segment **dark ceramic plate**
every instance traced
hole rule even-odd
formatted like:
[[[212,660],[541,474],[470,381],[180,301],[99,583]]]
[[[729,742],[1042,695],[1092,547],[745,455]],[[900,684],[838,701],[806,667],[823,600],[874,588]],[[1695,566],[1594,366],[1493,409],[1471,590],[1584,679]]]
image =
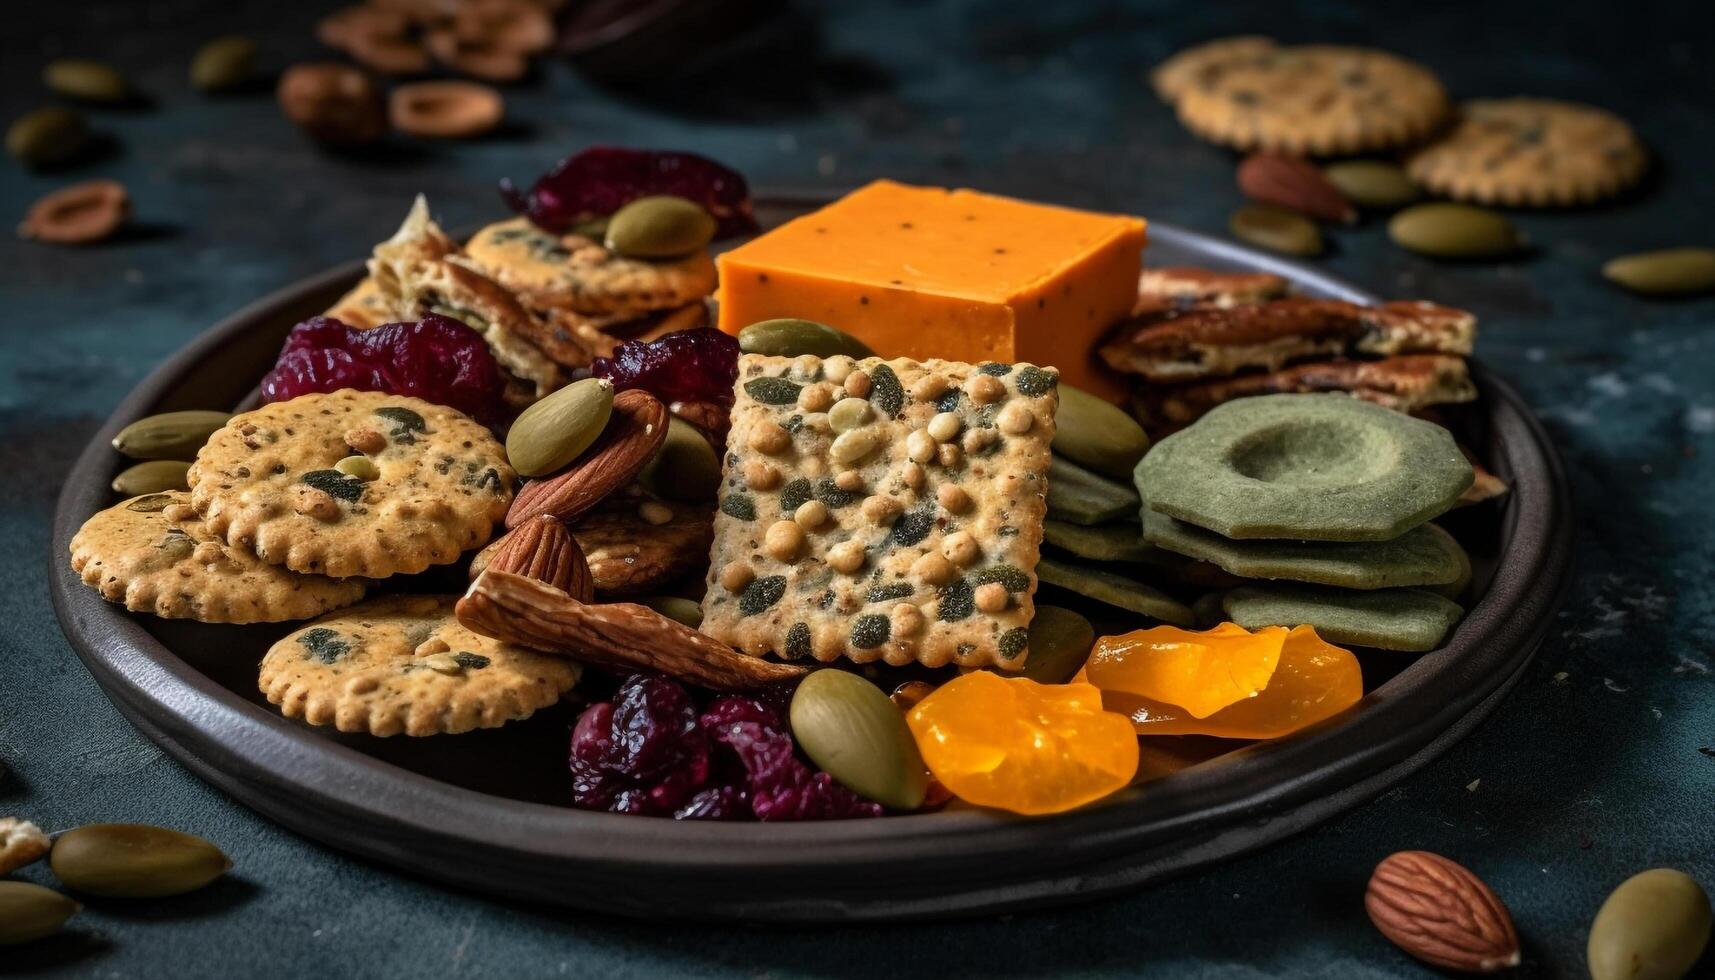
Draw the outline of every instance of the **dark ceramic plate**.
[[[1483,399],[1457,422],[1464,440],[1514,489],[1508,498],[1458,515],[1453,529],[1472,549],[1478,568],[1468,615],[1443,649],[1415,659],[1364,653],[1368,694],[1356,709],[1286,740],[1249,745],[1068,815],[1027,820],[968,809],[876,820],[779,825],[678,822],[568,810],[564,750],[574,708],[568,704],[499,730],[418,740],[344,735],[282,718],[257,692],[256,665],[263,650],[291,626],[213,626],[130,615],[83,586],[66,563],[68,540],[86,517],[112,501],[107,484],[121,464],[108,441],[123,424],[157,411],[236,405],[270,365],[289,326],[323,309],[362,273],[355,261],[263,299],[214,327],[149,376],[119,407],[78,460],[58,500],[50,574],[54,603],[65,633],[104,690],[138,729],[206,780],[283,825],[324,843],[464,888],[492,894],[651,917],[804,921],[894,918],[1017,909],[1082,900],[1138,885],[1263,847],[1374,796],[1420,767],[1470,730],[1500,702],[1544,635],[1565,581],[1570,545],[1568,495],[1560,463],[1544,432],[1509,386],[1473,364]],[[1280,272],[1307,294],[1367,301],[1372,296],[1308,268],[1160,224],[1153,224],[1149,261]],[[460,591],[463,575],[445,569],[411,585],[415,590]],[[806,203],[776,200],[763,214],[765,224],[802,211]]]

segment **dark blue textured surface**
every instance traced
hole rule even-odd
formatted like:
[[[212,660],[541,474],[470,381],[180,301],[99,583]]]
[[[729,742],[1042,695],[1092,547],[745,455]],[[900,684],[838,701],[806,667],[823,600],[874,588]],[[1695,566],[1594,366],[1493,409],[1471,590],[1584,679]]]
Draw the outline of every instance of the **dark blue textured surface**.
[[[659,976],[920,975],[1411,976],[1422,972],[1373,933],[1358,904],[1369,867],[1390,850],[1419,846],[1454,856],[1482,874],[1514,909],[1533,975],[1578,975],[1587,920],[1607,890],[1637,868],[1675,864],[1715,887],[1715,585],[1715,541],[1708,518],[1715,453],[1715,299],[1652,302],[1615,293],[1596,274],[1606,256],[1647,247],[1711,242],[1715,26],[1706,4],[1422,5],[1406,12],[1363,3],[1185,5],[1009,2],[831,4],[819,12],[824,43],[814,56],[778,62],[718,90],[643,99],[604,94],[557,65],[511,95],[510,133],[472,145],[403,146],[376,159],[335,158],[306,146],[263,94],[208,100],[186,89],[183,64],[200,40],[238,28],[265,36],[272,65],[316,54],[309,27],[325,5],[165,0],[33,6],[0,37],[0,104],[8,121],[43,98],[35,73],[45,56],[97,53],[128,68],[155,100],[150,109],[95,114],[116,150],[66,176],[0,169],[0,215],[75,177],[119,177],[137,200],[137,230],[123,241],[79,251],[0,240],[0,530],[12,560],[0,569],[0,813],[23,813],[52,830],[105,819],[167,823],[217,840],[238,864],[229,880],[183,901],[91,907],[67,936],[28,948],[0,948],[0,973],[121,976]],[[498,905],[407,879],[309,844],[230,804],[137,736],[107,703],[58,633],[40,577],[56,483],[97,422],[149,368],[226,312],[282,284],[364,252],[423,190],[450,226],[493,216],[498,176],[530,177],[562,152],[594,141],[697,148],[737,166],[761,186],[844,187],[878,175],[959,184],[1138,213],[1216,232],[1237,200],[1230,157],[1185,135],[1142,83],[1147,67],[1184,43],[1239,30],[1388,46],[1433,65],[1457,95],[1547,94],[1602,103],[1628,116],[1661,156],[1661,178],[1627,202],[1584,212],[1519,216],[1537,249],[1524,261],[1482,266],[1439,265],[1391,249],[1376,222],[1340,234],[1325,268],[1384,294],[1429,297],[1480,313],[1482,359],[1517,383],[1547,421],[1568,461],[1581,513],[1575,589],[1548,644],[1498,713],[1459,747],[1374,803],[1268,852],[1127,898],[1065,911],[954,924],[792,931],[668,927]]]

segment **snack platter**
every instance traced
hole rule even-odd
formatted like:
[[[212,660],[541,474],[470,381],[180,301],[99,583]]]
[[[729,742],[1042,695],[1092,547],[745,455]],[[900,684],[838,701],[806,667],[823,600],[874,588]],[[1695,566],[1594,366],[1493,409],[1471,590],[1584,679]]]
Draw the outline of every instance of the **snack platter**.
[[[1086,365],[1056,364],[1025,311],[1055,297],[1007,291],[1004,249],[996,248],[994,302],[937,305],[931,290],[840,296],[837,283],[789,282],[766,243],[813,267],[810,214],[837,228],[850,202],[923,214],[913,188],[882,182],[842,199],[758,195],[760,234],[722,237],[720,328],[741,337],[729,436],[685,399],[578,381],[616,319],[580,310],[528,350],[505,340],[507,320],[485,306],[481,331],[507,379],[485,402],[460,392],[402,409],[400,390],[281,392],[281,346],[312,342],[301,321],[352,303],[380,267],[415,289],[426,336],[470,269],[528,300],[532,281],[455,260],[422,277],[422,243],[440,232],[420,209],[375,254],[267,297],[209,330],[137,386],[81,456],[58,502],[50,579],[58,617],[84,663],[135,726],[199,775],[269,817],[318,841],[475,891],[625,914],[779,921],[893,918],[1015,909],[1096,897],[1257,849],[1376,795],[1457,740],[1500,702],[1545,633],[1564,582],[1570,536],[1564,480],[1552,446],[1515,393],[1473,361],[1456,367],[1474,399],[1427,423],[1338,394],[1266,394],[1361,388],[1362,381],[1315,382],[1305,356],[1267,371],[1212,379],[1247,391],[1181,385],[1138,411],[1157,422],[1150,500],[1116,506],[1124,469],[1090,472],[1105,459],[1055,430],[1068,397],[1123,402],[1127,384]],[[1268,425],[1391,440],[1442,462],[1387,490],[1387,514],[1325,515],[1284,501],[1201,515],[1205,494],[1174,487],[1177,472],[1196,472],[1196,438],[1212,441],[1267,403],[1284,416]],[[675,789],[631,784],[577,748],[656,673],[672,678],[649,710],[691,689],[703,710],[785,744],[798,790],[767,808],[761,783],[706,778],[672,798],[683,820],[638,800]],[[955,688],[1094,693],[1030,710],[1075,712],[1127,748],[1074,773],[1088,788],[1027,779],[1006,798],[961,766]],[[109,545],[156,516],[270,558],[250,594],[276,622],[215,626],[231,605],[147,593],[162,618],[125,611],[141,587],[91,589],[90,563],[124,571]],[[1442,307],[1395,305],[1301,266],[1151,221],[1144,267],[1233,275],[1349,312],[1359,345],[1449,329]],[[109,483],[125,465],[112,440],[162,412],[239,409],[250,412],[206,437],[185,493],[128,515]],[[903,706],[910,781],[839,762],[802,703],[860,677]],[[1101,293],[1145,235],[1135,219],[1064,211],[1068,240],[1100,242],[1064,269],[1064,289],[1110,339],[1115,319],[1150,315],[1147,295]],[[1168,650],[1158,634],[1236,644],[1233,664],[1262,671],[1238,693],[1131,675],[1133,650]],[[219,455],[274,452],[294,470],[293,441],[321,426],[360,458],[305,474],[281,502],[231,488],[251,476]],[[1291,613],[1314,592],[1266,581],[1297,547],[1313,581],[1406,596],[1373,618],[1358,598],[1318,634]],[[1088,540],[1130,530],[1206,559],[1157,590],[1130,566],[1092,565]],[[740,327],[787,314],[844,326],[870,345],[769,357]],[[577,447],[485,438],[519,413],[579,417],[593,391],[605,420]],[[639,589],[611,544],[642,533],[701,556]],[[1045,624],[1079,624],[1081,672],[1023,680]],[[692,489],[665,457],[704,436],[722,451],[719,488]],[[405,478],[386,458],[460,429],[464,457]],[[944,353],[886,350],[894,324],[960,318]],[[1342,441],[1313,438],[1293,451],[1345,482],[1376,483]],[[524,217],[449,239],[490,260],[533,233]],[[1298,464],[1238,431],[1240,469],[1264,484]],[[625,328],[642,345],[699,327],[681,302]],[[672,254],[643,283],[701,295],[699,262]],[[1289,710],[1257,708],[1311,674],[1308,662],[1346,671]],[[1474,480],[1455,439],[1501,494],[1447,513]],[[605,448],[646,438],[650,462],[613,472]],[[1172,374],[1188,355],[1138,342],[1125,352]],[[409,553],[370,540],[367,521],[411,528]],[[1399,561],[1376,570],[1363,543],[1394,545]],[[417,494],[383,508],[364,481]],[[995,198],[998,227],[1037,217]],[[1163,318],[1197,317],[1206,303],[1169,300]],[[1340,525],[1324,548],[1310,520]]]

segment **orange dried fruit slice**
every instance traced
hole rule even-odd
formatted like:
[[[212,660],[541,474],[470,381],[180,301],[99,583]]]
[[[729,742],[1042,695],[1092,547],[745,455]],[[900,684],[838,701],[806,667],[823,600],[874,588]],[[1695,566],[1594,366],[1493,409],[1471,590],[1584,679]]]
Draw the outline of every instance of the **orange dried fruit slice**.
[[[1282,627],[1266,627],[1254,633],[1228,622],[1206,631],[1192,631],[1172,626],[1162,626],[1099,639],[1085,667],[1089,681],[1106,693],[1127,693],[1176,707],[1193,718],[1204,719],[1235,703],[1254,697],[1267,686],[1274,674],[1289,630]]]
[[[1351,652],[1323,641],[1310,626],[1293,627],[1284,644],[1277,667],[1267,686],[1255,697],[1239,701],[1204,718],[1196,718],[1179,706],[1121,691],[1104,691],[1104,707],[1129,717],[1138,733],[1153,735],[1206,735],[1226,738],[1271,739],[1288,735],[1332,716],[1356,704],[1363,694],[1362,674],[1357,658]]]
[[[957,797],[970,803],[1031,815],[1059,813],[1099,799],[1129,784],[1138,769],[1138,740],[1127,717],[1103,709],[1101,692],[1091,684],[1041,684],[1023,677],[1004,677],[991,671],[973,671],[938,688],[907,712],[908,725],[933,776]]]

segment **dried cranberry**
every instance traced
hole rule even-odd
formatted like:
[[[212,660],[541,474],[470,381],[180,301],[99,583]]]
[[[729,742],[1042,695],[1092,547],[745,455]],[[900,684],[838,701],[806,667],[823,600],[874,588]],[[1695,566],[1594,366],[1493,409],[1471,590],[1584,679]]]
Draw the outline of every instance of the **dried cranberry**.
[[[687,803],[674,813],[674,818],[684,820],[748,820],[752,817],[747,791],[742,787],[730,784],[712,787],[699,791]]]
[[[592,147],[563,159],[535,182],[528,194],[522,194],[508,179],[501,182],[501,195],[511,208],[545,230],[561,234],[581,222],[605,218],[629,202],[643,196],[665,194],[687,198],[703,205],[717,220],[717,236],[724,237],[757,231],[747,182],[736,171],[701,156],[685,152],[643,150],[621,147]]]
[[[299,323],[290,332],[273,369],[263,378],[261,389],[263,402],[282,401],[309,393],[353,389],[410,396],[454,408],[490,425],[504,420],[506,413],[501,399],[504,383],[497,363],[482,337],[460,321],[431,313],[418,322],[391,323],[368,330],[355,330],[335,318],[317,317]]]
[[[863,799],[833,780],[827,773],[814,771],[795,756],[793,740],[775,709],[754,699],[730,697],[717,700],[703,716],[703,725],[715,742],[729,750],[744,770],[752,814],[759,820],[816,820],[882,816],[882,806]]]
[[[574,729],[569,753],[574,805],[584,808],[653,815],[672,814],[706,784],[709,773],[709,740],[699,725],[697,712],[687,692],[675,682],[658,677],[638,675],[624,681],[612,703],[596,703],[585,710]]]
[[[619,345],[611,358],[595,358],[590,370],[597,377],[608,378],[618,390],[641,388],[668,404],[677,401],[708,401],[727,407],[733,405],[739,349],[736,339],[712,327],[669,333],[655,341],[628,341]]]

